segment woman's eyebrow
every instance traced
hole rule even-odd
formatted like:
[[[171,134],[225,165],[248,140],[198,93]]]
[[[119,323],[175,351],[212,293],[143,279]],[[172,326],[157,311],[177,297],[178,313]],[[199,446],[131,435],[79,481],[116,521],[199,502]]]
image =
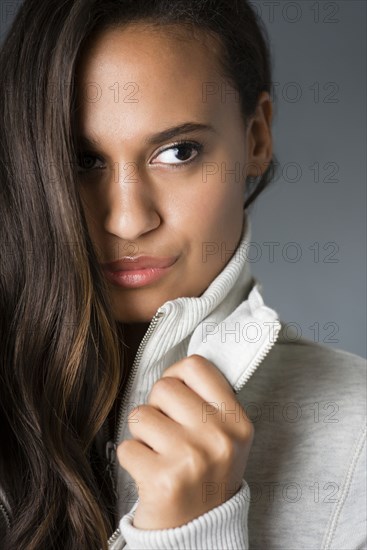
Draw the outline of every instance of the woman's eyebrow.
[[[152,135],[144,139],[142,143],[149,145],[156,145],[164,141],[169,140],[177,136],[187,133],[196,132],[205,130],[213,133],[217,133],[213,126],[209,124],[191,122],[187,122],[173,127],[171,127]]]
[[[201,131],[209,131],[213,133],[217,133],[212,125],[208,124],[193,122],[189,122],[168,128],[155,134],[153,134],[143,140],[144,145],[156,145],[162,142],[183,134]],[[101,141],[81,135],[77,135],[77,140],[79,144],[91,147],[96,146],[101,146]]]
[[[82,135],[78,135],[76,138],[76,140],[79,146],[83,146],[82,145],[90,147],[97,147],[101,145],[101,143],[99,140],[87,137]]]

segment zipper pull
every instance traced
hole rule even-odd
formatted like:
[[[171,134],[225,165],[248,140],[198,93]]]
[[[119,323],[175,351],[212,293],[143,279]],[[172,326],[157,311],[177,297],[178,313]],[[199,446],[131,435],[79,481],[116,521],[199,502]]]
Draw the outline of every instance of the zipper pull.
[[[116,485],[114,477],[113,467],[116,459],[116,451],[117,447],[115,443],[113,441],[109,441],[106,443],[106,447],[105,449],[107,462],[106,471],[108,472],[111,482],[113,492],[116,499],[117,500],[118,499],[118,495],[116,489]]]
[[[116,451],[117,447],[115,443],[113,441],[109,440],[106,444],[106,457],[109,464],[113,464],[115,460]]]

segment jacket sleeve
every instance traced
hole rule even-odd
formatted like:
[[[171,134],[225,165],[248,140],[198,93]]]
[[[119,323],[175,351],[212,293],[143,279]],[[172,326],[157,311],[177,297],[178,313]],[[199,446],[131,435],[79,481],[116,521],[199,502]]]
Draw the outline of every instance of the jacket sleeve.
[[[137,506],[137,502],[130,512],[124,515],[120,520],[119,527],[121,535],[110,547],[111,550],[142,550],[179,549],[198,550],[204,548],[223,550],[230,548],[234,550],[248,550],[247,518],[250,500],[250,488],[244,479],[238,492],[225,502],[182,526],[174,528],[159,530],[147,530],[135,528],[132,524]],[[0,498],[0,543],[5,537],[9,524],[8,508]]]
[[[204,514],[179,527],[159,530],[146,530],[136,528],[132,525],[137,502],[130,512],[120,518],[119,527],[122,540],[116,541],[117,545],[112,547],[113,550],[141,550],[180,549],[197,550],[205,548],[224,550],[231,548],[233,550],[245,550],[249,548],[248,543],[247,520],[250,501],[250,488],[244,479],[240,488],[235,495],[222,504],[210,510]]]

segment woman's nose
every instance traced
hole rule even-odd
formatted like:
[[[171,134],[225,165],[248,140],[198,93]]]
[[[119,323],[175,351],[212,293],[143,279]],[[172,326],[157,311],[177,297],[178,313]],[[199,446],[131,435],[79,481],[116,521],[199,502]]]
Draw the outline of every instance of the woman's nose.
[[[142,235],[156,228],[160,225],[161,221],[156,205],[151,193],[148,182],[144,181],[141,175],[135,170],[133,174],[131,170],[121,172],[118,177],[111,177],[109,182],[107,194],[107,205],[104,225],[106,231],[117,236],[121,239],[128,241],[134,241]]]

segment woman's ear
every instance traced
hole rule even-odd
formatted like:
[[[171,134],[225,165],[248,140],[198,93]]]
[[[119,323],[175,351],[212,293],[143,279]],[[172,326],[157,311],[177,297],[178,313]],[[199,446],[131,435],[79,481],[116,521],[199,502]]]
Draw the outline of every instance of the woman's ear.
[[[273,112],[273,105],[269,93],[264,91],[260,94],[255,112],[249,120],[246,132],[247,156],[247,176],[257,177],[262,175],[266,170],[271,162],[273,153],[271,127]]]

